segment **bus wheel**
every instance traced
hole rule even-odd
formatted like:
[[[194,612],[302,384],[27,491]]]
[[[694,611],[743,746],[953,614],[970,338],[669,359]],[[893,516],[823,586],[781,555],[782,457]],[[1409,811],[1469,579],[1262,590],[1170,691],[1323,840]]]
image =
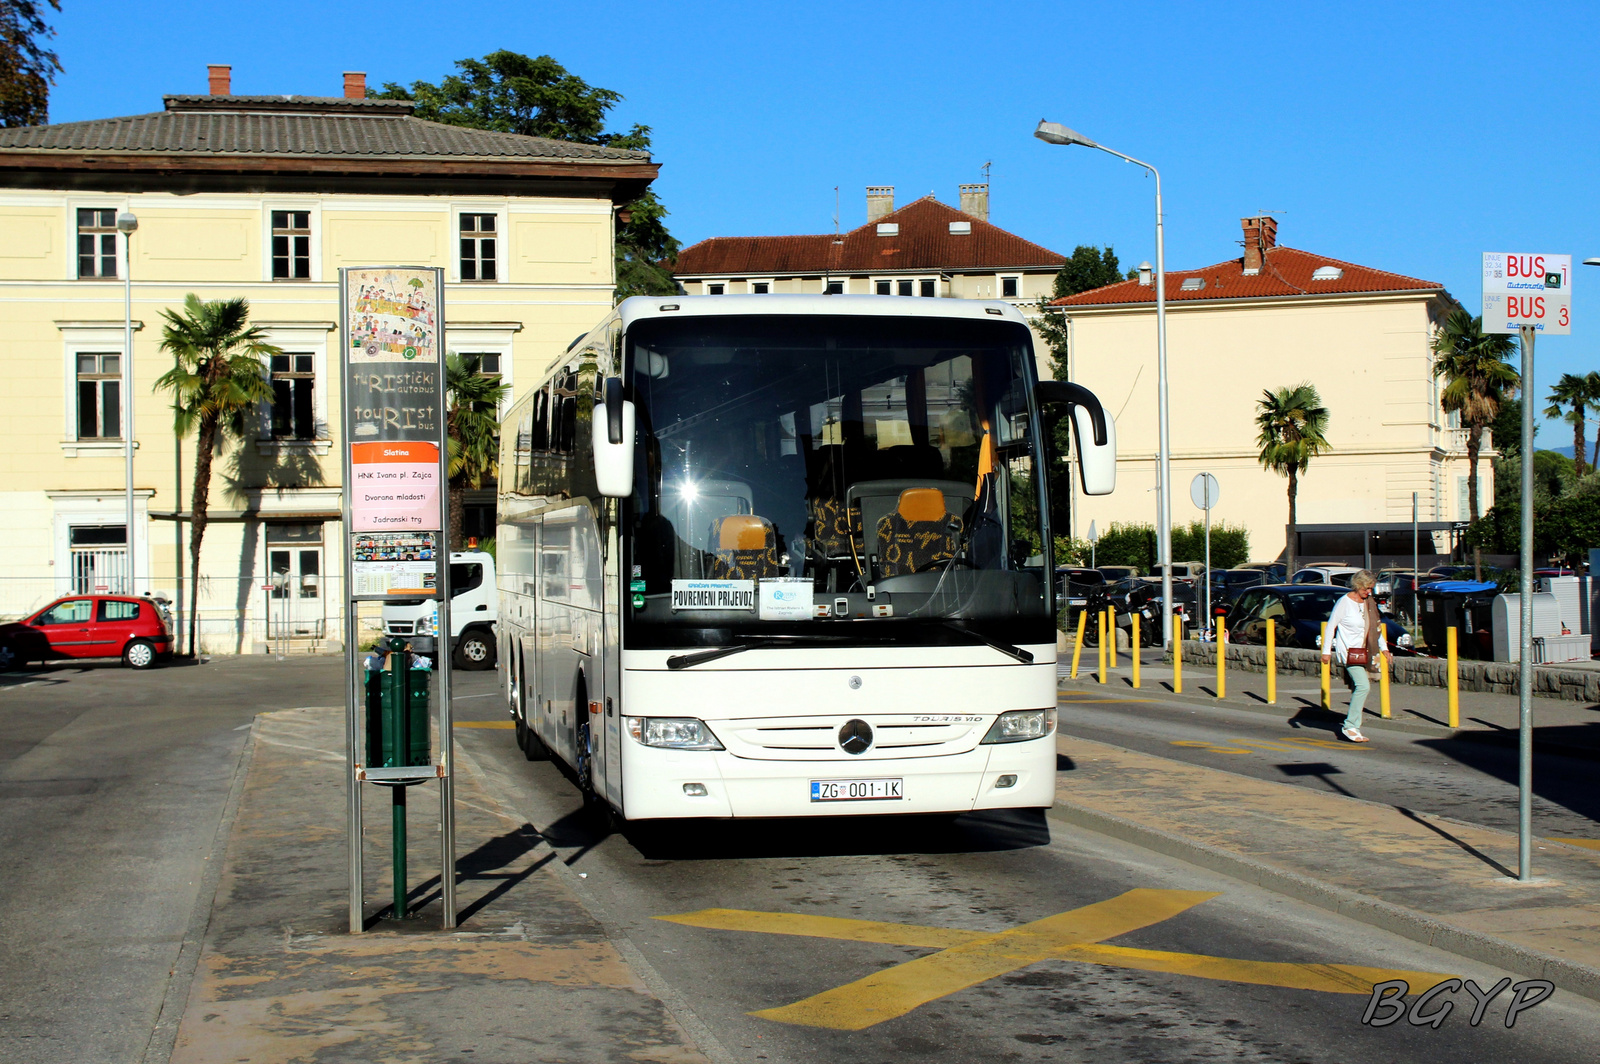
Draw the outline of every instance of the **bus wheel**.
[[[578,726],[575,737],[575,762],[574,769],[577,782],[587,804],[594,800],[595,792],[593,777],[592,736],[588,720],[584,719]],[[581,702],[578,704],[587,709],[587,705]]]
[[[512,693],[512,703],[511,707],[517,743],[528,761],[546,760],[549,756],[548,749],[536,733],[526,722],[525,702],[522,669],[517,667],[508,678]]]

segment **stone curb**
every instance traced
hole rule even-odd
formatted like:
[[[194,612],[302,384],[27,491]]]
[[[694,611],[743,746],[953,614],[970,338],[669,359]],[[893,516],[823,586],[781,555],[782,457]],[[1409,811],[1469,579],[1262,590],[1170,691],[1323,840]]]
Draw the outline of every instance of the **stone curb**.
[[[1560,959],[1514,943],[1455,926],[1443,920],[1344,888],[1329,885],[1302,874],[1065,800],[1059,796],[1047,814],[1055,819],[1157,852],[1308,903],[1423,944],[1525,976],[1550,980],[1559,988],[1600,1002],[1600,969]]]
[[[1600,702],[1600,670],[1563,669],[1558,665],[1534,666],[1534,693],[1536,697],[1558,698],[1575,701]],[[1518,694],[1520,667],[1515,663],[1457,660],[1458,690],[1479,693]],[[1393,658],[1392,682],[1412,686],[1447,687],[1447,660],[1427,657],[1397,657]],[[1278,648],[1277,653],[1279,674],[1298,674],[1313,677],[1320,676],[1320,656],[1316,651],[1293,648]],[[1227,657],[1230,666],[1245,672],[1265,673],[1266,647],[1254,645],[1228,644]],[[1184,662],[1216,666],[1216,644],[1195,640],[1184,640]]]

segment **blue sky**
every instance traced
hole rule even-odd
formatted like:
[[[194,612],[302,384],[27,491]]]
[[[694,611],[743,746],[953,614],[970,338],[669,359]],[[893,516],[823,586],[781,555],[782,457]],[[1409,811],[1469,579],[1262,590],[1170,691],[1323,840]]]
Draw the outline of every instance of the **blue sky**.
[[[842,227],[865,221],[864,186],[895,185],[898,203],[932,192],[948,203],[991,162],[991,221],[1065,254],[1078,244],[1112,244],[1125,266],[1153,256],[1152,186],[1142,172],[1098,151],[1044,146],[1030,131],[1045,116],[1163,169],[1169,269],[1195,268],[1238,255],[1239,217],[1266,210],[1278,216],[1281,243],[1441,283],[1476,313],[1480,252],[1494,250],[1600,255],[1595,185],[1600,172],[1600,6],[1513,7],[1502,3],[1189,4],[909,3],[449,3],[430,8],[380,4],[63,0],[55,43],[65,70],[51,96],[53,122],[159,110],[163,93],[204,93],[206,63],[232,63],[235,92],[338,95],[344,69],[367,70],[369,83],[441,79],[457,60],[501,48],[553,56],[588,82],[624,93],[613,124],[650,124],[672,231],[687,244],[709,236],[830,231],[838,186]],[[1577,269],[1573,335],[1540,342],[1536,396],[1561,373],[1600,369],[1600,268]],[[1570,441],[1570,430],[1552,423],[1539,436],[1546,447]]]

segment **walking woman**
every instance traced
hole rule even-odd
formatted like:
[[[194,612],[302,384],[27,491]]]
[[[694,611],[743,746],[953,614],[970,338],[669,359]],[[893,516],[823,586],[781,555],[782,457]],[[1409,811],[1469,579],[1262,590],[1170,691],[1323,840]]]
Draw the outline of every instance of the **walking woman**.
[[[1350,592],[1338,600],[1329,617],[1321,645],[1321,659],[1325,664],[1336,658],[1345,671],[1352,688],[1348,713],[1341,727],[1341,734],[1350,742],[1363,743],[1369,741],[1360,731],[1364,705],[1370,689],[1370,670],[1379,667],[1379,654],[1388,650],[1376,602],[1373,597],[1376,579],[1373,573],[1364,569],[1352,575]]]

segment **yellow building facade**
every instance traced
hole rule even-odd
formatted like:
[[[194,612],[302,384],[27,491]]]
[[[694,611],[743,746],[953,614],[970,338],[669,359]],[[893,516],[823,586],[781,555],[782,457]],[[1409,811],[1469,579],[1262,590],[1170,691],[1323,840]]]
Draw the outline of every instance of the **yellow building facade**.
[[[647,154],[437,125],[411,118],[409,103],[363,99],[359,83],[351,97],[168,97],[162,114],[0,131],[0,348],[9,371],[0,396],[0,435],[7,456],[0,491],[0,615],[10,620],[67,593],[127,590],[130,546],[133,592],[168,597],[185,628],[191,570],[187,554],[196,443],[174,436],[171,397],[155,385],[174,359],[160,348],[165,311],[181,311],[185,297],[249,300],[252,321],[283,354],[262,361],[275,395],[226,437],[214,463],[199,579],[199,647],[210,654],[250,652],[270,645],[333,649],[339,636],[343,605],[338,271],[341,267],[398,264],[444,269],[446,350],[476,355],[517,392],[536,383],[573,337],[587,330],[613,306],[615,210],[638,196],[657,172]],[[131,546],[125,530],[125,446],[120,403],[126,281],[131,287],[135,515]],[[138,218],[131,238],[115,231],[121,212]]]
[[[1414,492],[1421,524],[1468,521],[1466,431],[1441,408],[1431,343],[1454,302],[1440,285],[1275,245],[1276,225],[1269,219],[1245,219],[1246,256],[1201,269],[1173,272],[1166,277],[1173,521],[1179,527],[1204,518],[1190,500],[1190,481],[1204,471],[1217,477],[1222,494],[1211,519],[1247,528],[1253,560],[1274,560],[1284,549],[1288,516],[1287,479],[1260,466],[1255,416],[1264,391],[1311,382],[1329,412],[1330,452],[1313,460],[1299,479],[1297,520],[1303,526],[1411,524]],[[1113,522],[1155,524],[1158,432],[1156,320],[1153,281],[1148,276],[1060,300],[1052,307],[1069,325],[1071,377],[1097,394],[1117,421],[1120,475],[1113,495],[1076,500],[1073,534],[1084,537],[1092,520],[1102,532]],[[1478,471],[1482,508],[1493,498],[1492,441],[1486,431]],[[1301,560],[1327,555],[1361,556],[1363,550],[1321,550],[1303,536]],[[1421,554],[1448,550],[1448,536],[1423,533]]]

